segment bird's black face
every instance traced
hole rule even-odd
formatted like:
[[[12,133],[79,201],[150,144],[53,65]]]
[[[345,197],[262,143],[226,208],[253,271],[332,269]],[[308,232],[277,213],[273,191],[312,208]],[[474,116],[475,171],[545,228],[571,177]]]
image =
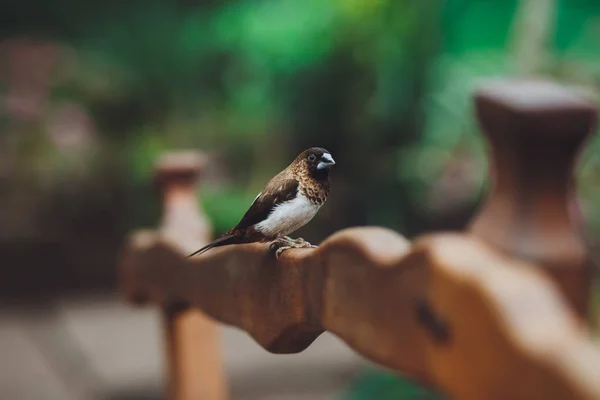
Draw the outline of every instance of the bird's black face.
[[[332,166],[335,165],[335,162],[329,151],[322,148],[311,148],[305,152],[305,156],[306,164],[311,175],[317,178],[323,178],[327,177],[329,171]]]

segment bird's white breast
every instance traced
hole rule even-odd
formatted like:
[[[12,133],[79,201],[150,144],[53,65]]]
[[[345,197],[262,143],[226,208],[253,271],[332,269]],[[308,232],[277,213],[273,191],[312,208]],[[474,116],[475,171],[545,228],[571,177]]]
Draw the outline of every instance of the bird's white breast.
[[[270,236],[286,236],[308,223],[317,213],[321,206],[310,202],[300,191],[295,199],[277,205],[267,219],[255,225],[255,229],[265,235]]]

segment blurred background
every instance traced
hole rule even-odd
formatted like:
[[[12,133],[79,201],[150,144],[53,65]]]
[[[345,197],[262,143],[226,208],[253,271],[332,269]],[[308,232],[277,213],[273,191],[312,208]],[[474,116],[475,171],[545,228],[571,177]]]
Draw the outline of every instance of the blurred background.
[[[316,243],[336,230],[357,225],[380,225],[394,229],[409,237],[431,230],[463,228],[485,192],[487,168],[485,146],[472,114],[471,94],[482,78],[523,75],[544,76],[600,94],[600,2],[593,0],[149,0],[86,2],[72,0],[1,0],[0,11],[0,321],[0,400],[88,398],[157,399],[162,397],[162,335],[156,310],[130,308],[116,292],[116,265],[125,234],[137,228],[158,226],[161,210],[151,179],[152,164],[163,151],[200,148],[211,159],[198,191],[199,199],[218,235],[237,222],[267,180],[307,147],[318,146],[330,149],[337,163],[332,175],[332,196],[314,220],[297,234]],[[239,331],[223,327],[225,359],[234,399],[344,399],[429,398],[427,393],[369,365],[334,337],[325,335],[302,355],[287,357],[268,355]],[[600,232],[600,193],[600,144],[596,137],[583,153],[576,173],[582,226],[592,243]],[[278,385],[264,380],[277,375]]]

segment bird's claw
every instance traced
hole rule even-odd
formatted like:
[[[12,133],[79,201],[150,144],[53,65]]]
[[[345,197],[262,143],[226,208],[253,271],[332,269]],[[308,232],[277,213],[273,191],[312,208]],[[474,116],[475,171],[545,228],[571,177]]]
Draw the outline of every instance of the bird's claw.
[[[285,236],[279,239],[281,240],[299,247],[294,247],[297,248],[315,248],[319,246],[314,245],[302,238],[301,237],[296,239],[290,238],[289,236]]]
[[[278,247],[275,253],[276,258],[279,259],[282,252],[289,249],[298,248],[317,248],[318,246],[312,244],[302,238],[294,239],[286,236],[278,239],[278,240],[272,244]]]
[[[276,250],[275,255],[276,259],[279,259],[281,253],[286,250],[292,248],[291,246],[281,246]]]
[[[296,238],[298,239],[293,239],[294,243],[301,245],[303,246],[301,247],[315,248],[319,246],[313,245],[307,241],[302,238]]]

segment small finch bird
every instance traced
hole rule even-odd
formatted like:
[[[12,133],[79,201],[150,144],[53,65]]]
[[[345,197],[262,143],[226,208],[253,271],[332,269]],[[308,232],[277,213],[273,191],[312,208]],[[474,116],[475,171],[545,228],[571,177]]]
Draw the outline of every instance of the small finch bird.
[[[277,258],[285,249],[296,248],[316,247],[301,238],[293,239],[287,236],[309,222],[316,214],[328,197],[330,189],[329,175],[330,169],[335,163],[330,153],[322,148],[315,147],[306,150],[299,155],[288,167],[272,178],[257,196],[248,210],[237,225],[220,237],[193,253],[189,257],[202,253],[212,248],[226,245],[256,242],[276,242],[279,246],[276,253]]]

